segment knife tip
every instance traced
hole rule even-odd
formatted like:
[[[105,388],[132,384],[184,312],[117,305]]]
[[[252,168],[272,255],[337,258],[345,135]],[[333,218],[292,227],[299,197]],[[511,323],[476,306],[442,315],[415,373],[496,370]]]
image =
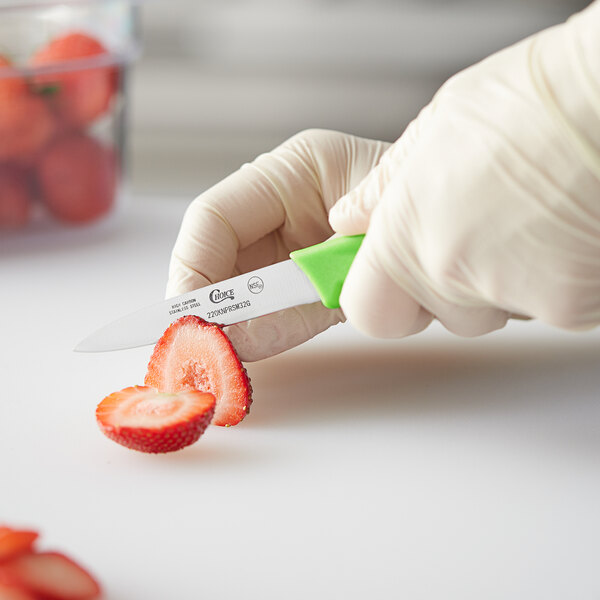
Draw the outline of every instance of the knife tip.
[[[83,341],[76,345],[72,350],[73,352],[84,353],[88,353],[96,351],[95,349],[90,348],[86,345],[85,341]]]

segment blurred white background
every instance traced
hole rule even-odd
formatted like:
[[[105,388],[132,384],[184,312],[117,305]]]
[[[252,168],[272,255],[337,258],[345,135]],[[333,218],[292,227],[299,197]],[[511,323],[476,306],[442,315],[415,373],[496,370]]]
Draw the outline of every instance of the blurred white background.
[[[394,140],[448,76],[491,53],[534,32],[561,21],[589,3],[583,0],[192,0],[156,0],[143,5],[141,18],[145,50],[132,75],[131,146],[133,191],[142,195],[194,196],[258,154],[268,150],[301,129],[313,127],[332,128],[368,137]]]

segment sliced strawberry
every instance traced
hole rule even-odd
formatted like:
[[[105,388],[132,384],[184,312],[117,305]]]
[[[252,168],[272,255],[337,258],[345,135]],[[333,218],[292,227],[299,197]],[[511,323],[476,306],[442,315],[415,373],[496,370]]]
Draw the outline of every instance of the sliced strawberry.
[[[66,222],[79,224],[93,221],[103,216],[109,212],[114,203],[118,173],[118,166],[114,151],[93,138],[82,133],[69,133],[54,140],[46,149],[38,162],[37,171],[39,185],[44,202],[53,215]]]
[[[96,416],[99,427],[107,437],[126,447],[143,452],[154,453],[164,453],[178,450],[197,441],[212,420],[215,408],[215,397],[211,394],[192,390],[179,393],[163,393],[153,388],[140,386],[133,386],[114,393],[105,398],[97,407]]]
[[[64,555],[56,552],[44,552],[35,554],[24,554],[0,566],[0,575],[7,586],[19,587],[26,591],[49,600],[91,600],[99,597],[101,592],[99,585],[89,573],[79,565]]]
[[[165,392],[175,392],[195,389],[212,393],[216,399],[216,408],[213,423],[222,426],[237,425],[249,411],[252,391],[247,373],[239,359],[232,344],[219,326],[209,323],[196,316],[185,316],[174,322],[165,332],[155,347],[149,363],[144,383]]]
[[[66,66],[64,61],[73,61],[73,69],[40,74],[34,77],[34,86],[45,95],[62,120],[73,127],[85,126],[107,111],[115,91],[115,68],[111,66],[89,67],[77,69],[77,60],[108,54],[108,51],[101,42],[86,33],[72,32],[53,40],[32,57],[31,64],[35,66],[44,66],[53,65]]]
[[[36,600],[40,597],[32,594],[18,587],[10,586],[0,583],[0,600]]]
[[[0,229],[16,229],[26,225],[30,217],[32,200],[27,176],[24,170],[16,166],[0,165]]]
[[[38,533],[30,530],[18,530],[3,526],[0,529],[0,564],[19,555],[30,551],[35,541],[38,537]]]

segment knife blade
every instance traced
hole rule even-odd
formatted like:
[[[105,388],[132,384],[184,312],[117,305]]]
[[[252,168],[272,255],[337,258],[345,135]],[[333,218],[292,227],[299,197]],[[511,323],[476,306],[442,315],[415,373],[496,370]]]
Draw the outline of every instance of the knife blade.
[[[290,254],[290,259],[249,272],[145,307],[118,319],[101,328],[80,342],[74,350],[80,352],[99,352],[133,348],[155,343],[172,322],[185,315],[198,315],[207,321],[224,325],[232,325],[295,306],[320,301],[328,308],[338,308],[341,289],[352,262],[363,240],[363,235],[333,237],[325,242],[295,251]]]

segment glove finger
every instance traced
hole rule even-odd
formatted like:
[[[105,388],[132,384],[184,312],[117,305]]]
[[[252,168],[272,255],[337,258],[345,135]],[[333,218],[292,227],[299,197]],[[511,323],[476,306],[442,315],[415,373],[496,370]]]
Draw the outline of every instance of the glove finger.
[[[415,309],[419,306],[424,313],[437,319],[451,332],[466,337],[481,335],[503,327],[509,318],[509,313],[491,304],[483,297],[462,287],[454,274],[459,270],[462,259],[455,246],[433,241],[428,245],[423,243],[425,228],[434,224],[430,221],[420,222],[415,217],[419,201],[425,201],[424,197],[415,198],[408,190],[409,173],[401,173],[388,186],[382,201],[372,215],[371,224],[361,248],[365,250],[365,264],[360,264],[348,292],[357,298],[367,296],[354,311],[363,313],[361,318],[366,319],[370,313],[373,322],[368,324],[371,330],[381,327],[380,337],[401,337],[420,330],[424,315]],[[367,280],[369,289],[361,291],[357,282],[359,276]],[[372,297],[387,294],[391,300],[377,303]],[[347,312],[346,305],[341,304],[351,322],[358,319]],[[369,308],[368,302],[373,302],[373,308]],[[407,327],[409,332],[403,332],[403,327]],[[411,317],[415,324],[411,327]]]
[[[398,170],[417,142],[423,130],[430,121],[430,116],[433,109],[429,104],[421,112],[417,118],[410,123],[402,135],[382,156],[376,167],[354,188],[338,200],[329,213],[329,223],[335,232],[342,235],[351,235],[365,233],[368,229],[373,211],[378,204],[392,178],[397,176]]]
[[[340,298],[340,303],[346,316],[355,328],[370,336],[382,338],[399,338],[414,334],[426,328],[435,316],[450,332],[465,337],[479,336],[504,327],[509,317],[509,313],[493,306],[467,306],[454,303],[437,293],[423,273],[413,272],[397,261],[391,262],[380,237],[382,232],[378,227],[378,236],[367,234],[347,276]]]
[[[165,298],[170,298],[205,286],[212,283],[208,278],[185,264],[178,256],[173,254],[171,257],[169,268],[169,276],[166,288]]]
[[[233,272],[239,249],[242,244],[261,237],[280,226],[285,219],[285,214],[276,192],[264,177],[248,168],[242,168],[214,186],[194,200],[186,210],[172,254],[169,270],[168,292],[177,294],[188,291],[200,281],[215,282],[230,277]]]
[[[421,331],[427,327],[432,319],[432,315],[421,306],[397,283],[397,279],[390,276],[378,259],[373,243],[373,236],[368,233],[349,271],[340,296],[340,303],[346,317],[356,329],[372,337],[387,338],[401,338]]]
[[[334,205],[329,213],[329,223],[335,232],[342,235],[351,235],[365,233],[369,226],[371,215],[384,191],[389,180],[391,168],[388,161],[381,162],[359,185],[343,197]]]

